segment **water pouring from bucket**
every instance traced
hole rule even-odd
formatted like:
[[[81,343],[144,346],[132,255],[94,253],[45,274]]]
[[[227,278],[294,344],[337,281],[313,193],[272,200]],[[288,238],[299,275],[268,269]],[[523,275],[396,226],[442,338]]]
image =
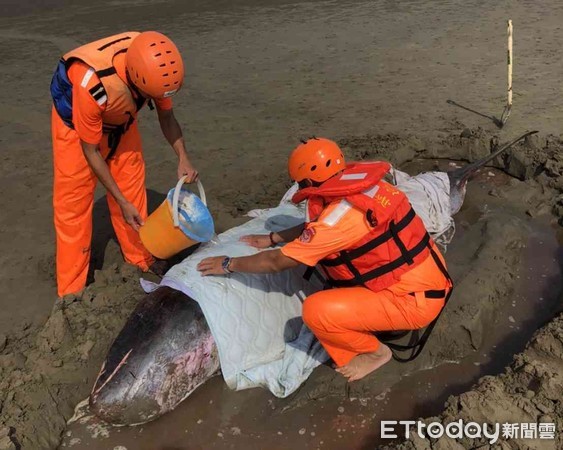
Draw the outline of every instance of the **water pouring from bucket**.
[[[176,186],[169,191],[166,199],[147,219],[139,231],[141,241],[150,253],[159,259],[168,259],[183,250],[199,243],[208,241],[214,236],[214,224],[213,219],[206,205],[206,197],[201,181],[196,181],[199,192],[199,197],[184,187],[186,176],[180,178]]]

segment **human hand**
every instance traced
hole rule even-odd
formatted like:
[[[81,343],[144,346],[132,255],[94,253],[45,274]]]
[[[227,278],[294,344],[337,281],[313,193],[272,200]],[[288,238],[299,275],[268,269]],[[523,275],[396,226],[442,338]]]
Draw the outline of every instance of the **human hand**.
[[[126,222],[134,229],[138,231],[140,227],[144,224],[144,222],[141,216],[136,208],[131,202],[125,201],[120,205],[123,216]]]
[[[263,249],[271,247],[272,243],[269,235],[252,234],[250,235],[241,236],[240,241],[246,243],[246,244],[259,249]]]
[[[178,175],[178,179],[182,178],[183,176],[187,176],[186,183],[192,183],[198,180],[199,176],[198,172],[187,158],[180,158],[178,165],[177,173]]]
[[[225,275],[225,271],[223,270],[222,263],[226,257],[224,254],[223,256],[209,257],[204,259],[199,262],[197,266],[197,270],[201,272],[202,276],[215,275]]]

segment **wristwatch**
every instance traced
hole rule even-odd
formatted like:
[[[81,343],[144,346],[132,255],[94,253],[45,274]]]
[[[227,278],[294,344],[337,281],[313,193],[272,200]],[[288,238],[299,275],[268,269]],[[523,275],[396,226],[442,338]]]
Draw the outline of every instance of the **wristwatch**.
[[[270,247],[276,247],[277,245],[277,244],[274,240],[273,238],[274,234],[273,230],[272,232],[269,233],[269,237],[270,241],[271,242]]]
[[[222,267],[223,271],[227,274],[232,274],[233,272],[234,271],[230,270],[230,266],[232,259],[231,257],[225,257],[222,262]]]

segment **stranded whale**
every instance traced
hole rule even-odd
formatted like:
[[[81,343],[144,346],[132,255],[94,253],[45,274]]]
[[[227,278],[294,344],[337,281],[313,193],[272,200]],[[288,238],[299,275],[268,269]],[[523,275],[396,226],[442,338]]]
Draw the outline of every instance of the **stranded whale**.
[[[92,412],[105,421],[117,425],[133,425],[148,422],[173,409],[199,386],[218,372],[220,366],[217,348],[208,324],[198,303],[186,295],[169,287],[161,287],[148,295],[140,301],[112,345],[91,393],[89,401]],[[451,216],[461,209],[465,195],[467,181],[477,170],[519,141],[536,132],[532,130],[480,160],[447,173],[450,184]]]

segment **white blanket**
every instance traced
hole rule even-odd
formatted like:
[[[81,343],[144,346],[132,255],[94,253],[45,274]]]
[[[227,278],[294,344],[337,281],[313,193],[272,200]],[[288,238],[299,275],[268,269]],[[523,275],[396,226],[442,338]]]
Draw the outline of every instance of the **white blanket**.
[[[230,388],[239,390],[260,386],[267,387],[276,397],[285,397],[293,393],[318,365],[327,360],[328,356],[301,319],[301,304],[305,297],[320,288],[314,277],[309,283],[302,278],[303,268],[267,275],[257,275],[237,273],[229,276],[216,276],[202,277],[195,267],[204,257],[221,255],[240,256],[254,254],[257,250],[239,241],[240,237],[247,234],[262,234],[287,228],[304,221],[304,205],[294,206],[288,202],[298,186],[293,186],[286,194],[277,208],[250,211],[248,215],[254,218],[247,223],[223,233],[198,249],[182,262],[173,267],[164,277],[160,284],[182,291],[200,304],[217,344],[223,377]],[[449,182],[445,173],[431,172],[412,177],[403,172],[393,170],[397,186],[404,191],[432,236],[439,239],[448,233],[453,227],[453,221],[449,214]],[[152,288],[145,282],[146,291]]]
[[[314,279],[307,283],[303,278],[304,267],[275,274],[259,275],[238,273],[227,276],[203,276],[195,269],[200,260],[207,257],[220,255],[239,256],[250,255],[258,251],[238,240],[245,234],[262,234],[287,228],[303,222],[304,216],[303,210],[290,204],[282,204],[277,208],[251,211],[255,218],[240,226],[227,231],[201,247],[182,262],[171,268],[159,284],[180,290],[200,304],[217,344],[223,377],[230,388],[239,390],[260,386],[267,387],[276,397],[286,397],[296,390],[307,378],[315,367],[327,360],[328,356],[301,319],[301,305],[306,296],[321,288]],[[146,282],[143,287],[150,289]]]
[[[443,172],[426,172],[412,177],[405,173],[393,168],[391,171],[396,185],[400,190],[406,194],[415,211],[421,218],[427,230],[434,240],[445,250],[447,246],[453,238],[455,231],[455,224],[450,212],[450,185],[448,175]]]

